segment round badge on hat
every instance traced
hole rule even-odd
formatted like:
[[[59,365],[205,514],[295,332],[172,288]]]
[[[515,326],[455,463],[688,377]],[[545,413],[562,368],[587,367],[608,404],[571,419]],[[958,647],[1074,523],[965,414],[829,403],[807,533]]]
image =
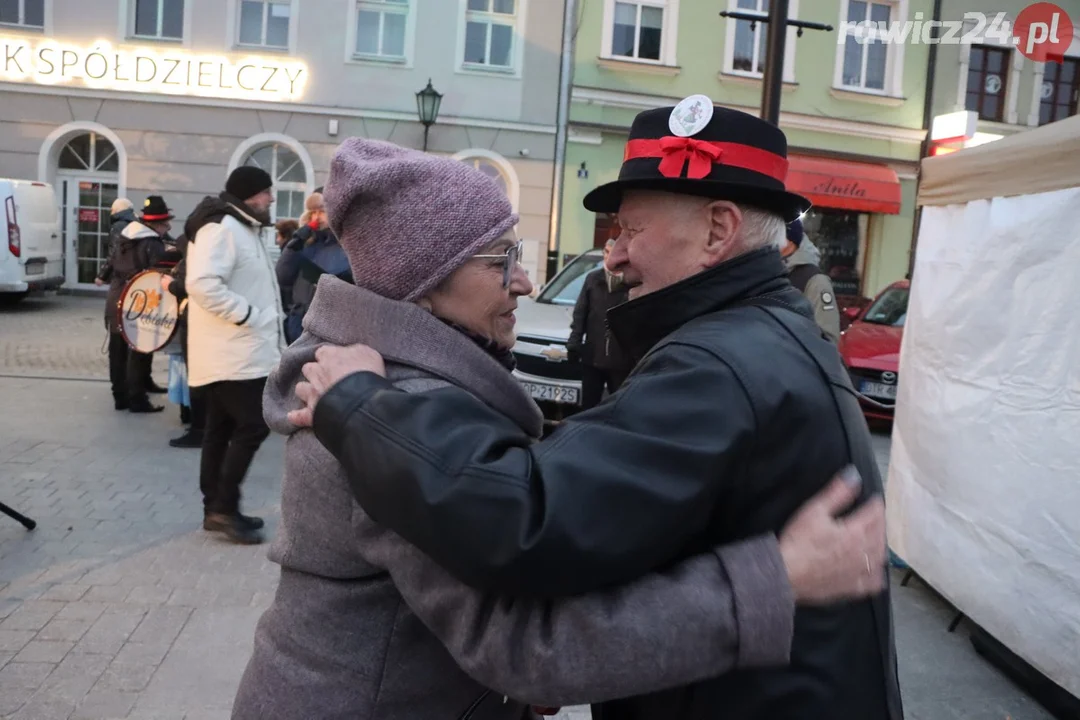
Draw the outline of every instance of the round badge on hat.
[[[709,123],[713,117],[714,107],[711,98],[702,94],[697,94],[683,99],[673,110],[669,118],[669,128],[674,135],[680,137],[691,137],[702,131]]]

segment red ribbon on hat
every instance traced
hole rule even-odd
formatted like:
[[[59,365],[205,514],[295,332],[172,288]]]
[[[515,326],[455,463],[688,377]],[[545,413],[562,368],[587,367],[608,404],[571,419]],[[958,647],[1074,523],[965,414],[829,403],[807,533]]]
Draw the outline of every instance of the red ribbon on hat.
[[[739,143],[707,141],[684,137],[667,136],[657,139],[634,139],[627,143],[623,161],[642,158],[660,158],[659,171],[666,178],[682,178],[683,167],[687,166],[687,179],[702,179],[708,176],[714,163],[751,170],[765,175],[781,182],[785,182],[789,163],[784,157],[763,149]]]

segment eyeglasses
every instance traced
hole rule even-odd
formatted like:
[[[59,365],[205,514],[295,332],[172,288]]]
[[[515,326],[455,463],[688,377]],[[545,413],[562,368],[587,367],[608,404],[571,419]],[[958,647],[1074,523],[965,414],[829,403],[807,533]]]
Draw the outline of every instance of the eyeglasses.
[[[503,287],[508,288],[511,282],[513,273],[515,269],[520,262],[523,250],[523,241],[519,241],[515,244],[510,246],[504,254],[480,254],[472,256],[478,259],[503,259]]]

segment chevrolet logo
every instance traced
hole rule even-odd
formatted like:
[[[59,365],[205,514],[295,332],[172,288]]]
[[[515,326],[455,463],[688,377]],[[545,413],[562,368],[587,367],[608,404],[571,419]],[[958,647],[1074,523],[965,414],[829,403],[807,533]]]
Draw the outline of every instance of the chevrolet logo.
[[[552,345],[539,352],[541,355],[550,362],[562,362],[568,360],[568,354],[565,348],[560,346]]]

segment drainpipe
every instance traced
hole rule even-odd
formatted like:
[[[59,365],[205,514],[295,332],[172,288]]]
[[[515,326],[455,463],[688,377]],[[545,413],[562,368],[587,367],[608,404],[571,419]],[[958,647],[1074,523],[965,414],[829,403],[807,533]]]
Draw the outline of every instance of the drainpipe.
[[[933,110],[938,43],[934,42],[929,47],[929,52],[925,88],[923,127],[927,133],[921,145],[917,175],[916,202],[919,188],[921,184],[921,161],[928,156],[931,144],[929,133],[933,118]],[[919,231],[921,225],[922,207],[916,205],[909,257],[908,279],[912,279]],[[932,15],[932,20],[941,21],[942,6],[943,0],[934,0]],[[940,25],[931,26],[931,34],[932,38],[938,38]]]
[[[551,211],[545,281],[549,280],[555,275],[558,266],[560,250],[560,226],[564,185],[570,101],[573,76],[573,66],[577,11],[577,0],[565,0],[557,114],[557,124],[551,205]]]

